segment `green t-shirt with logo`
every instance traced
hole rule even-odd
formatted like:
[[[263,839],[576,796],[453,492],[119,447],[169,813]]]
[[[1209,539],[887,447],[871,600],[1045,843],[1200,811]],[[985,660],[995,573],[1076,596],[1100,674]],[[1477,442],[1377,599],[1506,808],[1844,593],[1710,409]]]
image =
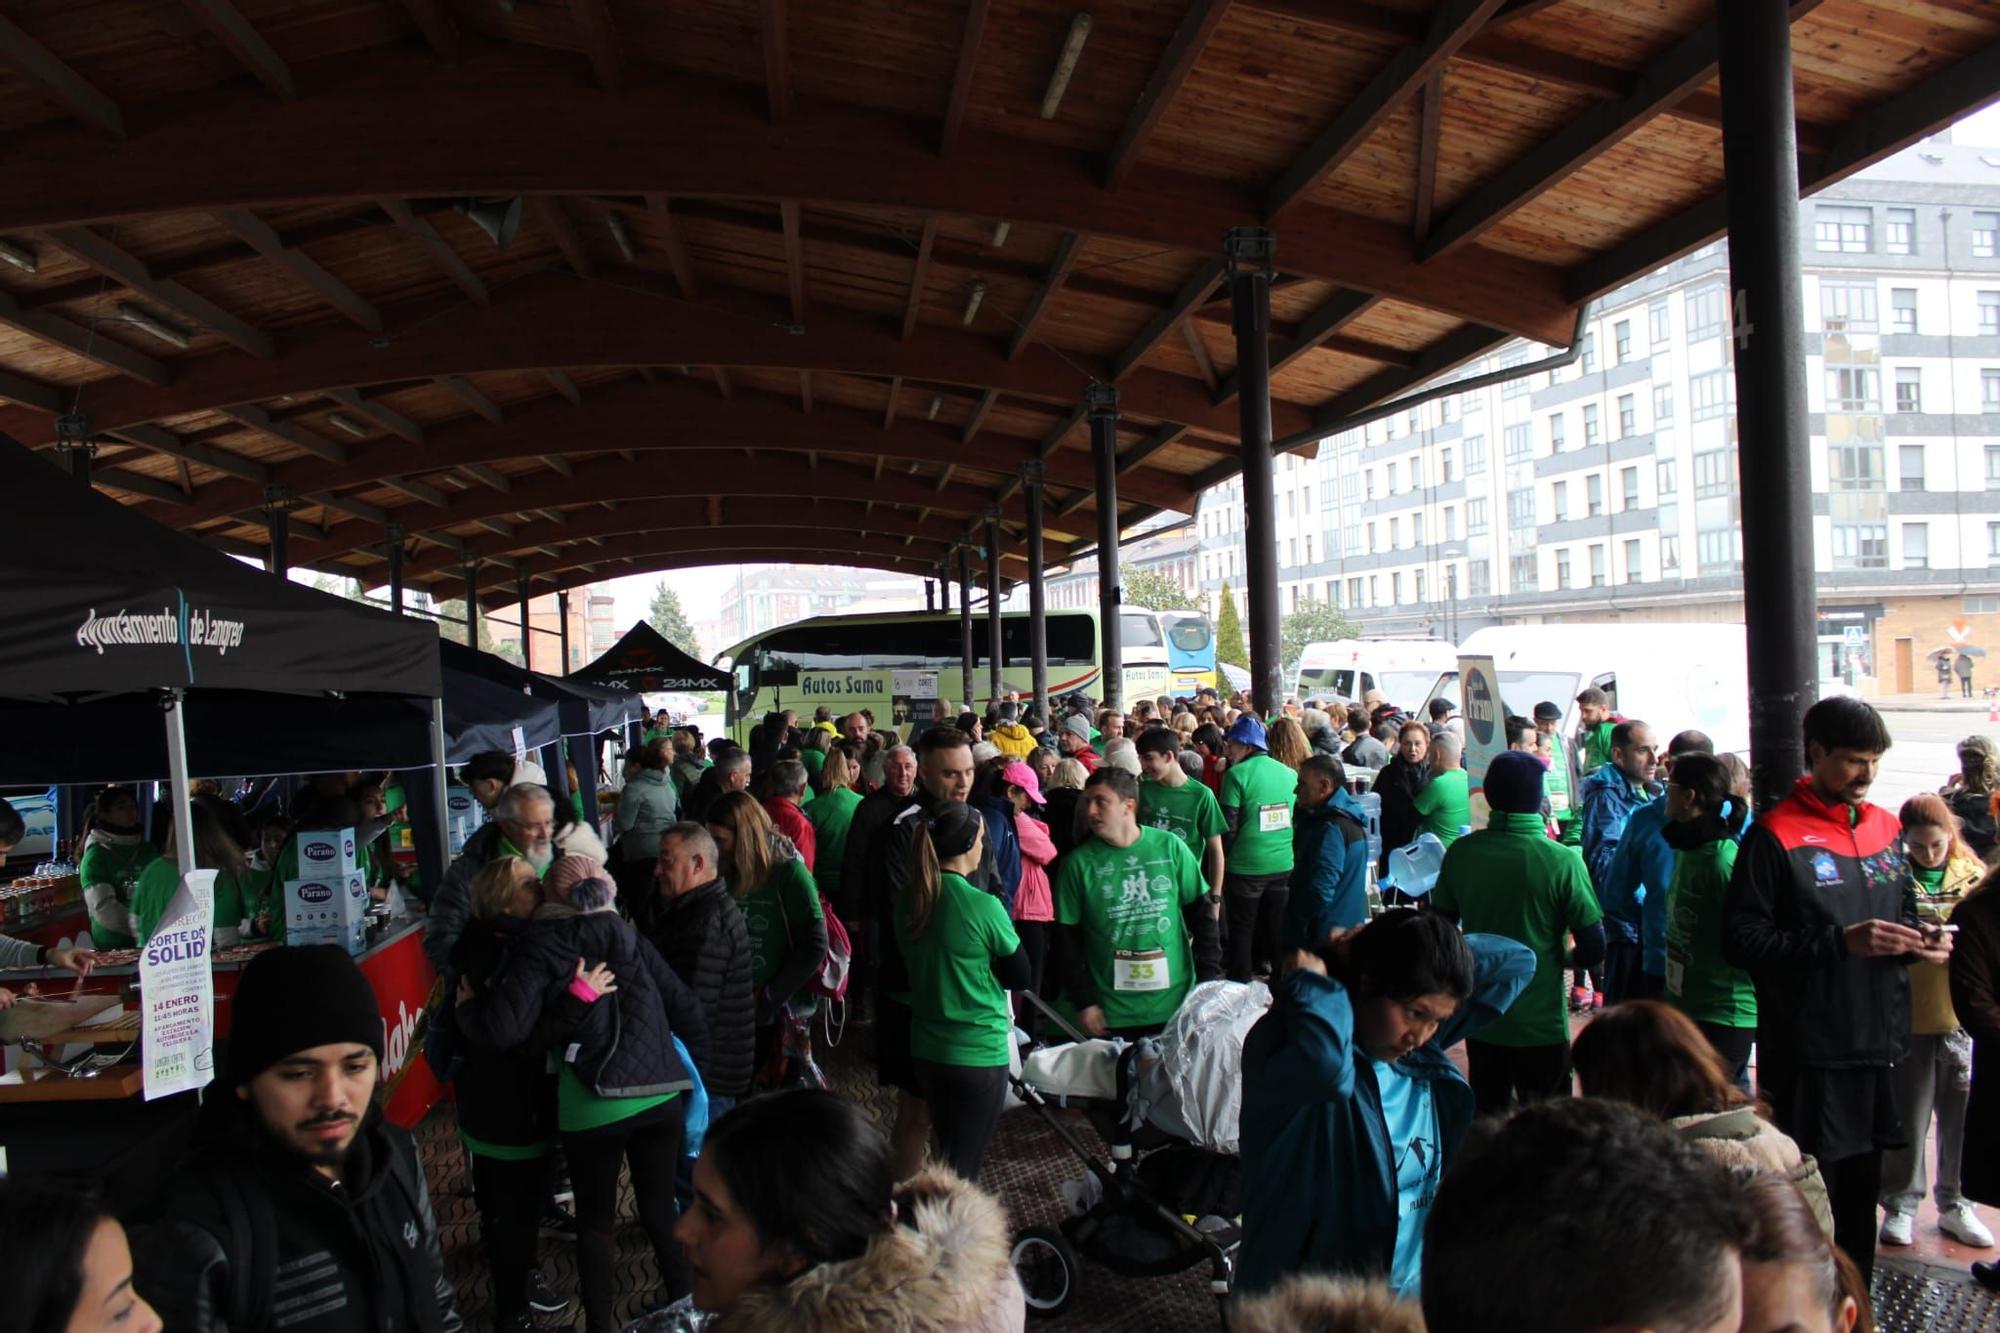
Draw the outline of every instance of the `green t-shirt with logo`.
[[[1471,822],[1468,776],[1464,769],[1460,768],[1436,773],[1417,794],[1413,807],[1422,820],[1419,832],[1431,832],[1447,847],[1459,837],[1459,830]]]
[[[1204,894],[1199,865],[1185,843],[1165,830],[1142,826],[1135,844],[1121,849],[1092,836],[1063,858],[1055,887],[1056,922],[1082,928],[1084,963],[1107,1026],[1116,1029],[1161,1025],[1172,1017],[1193,982],[1193,959],[1181,911]]]
[[[1227,869],[1233,874],[1249,876],[1288,874],[1293,868],[1292,820],[1298,775],[1290,767],[1260,751],[1226,769],[1219,803],[1226,818],[1231,811],[1239,811],[1235,841],[1228,845]]]
[[[1204,782],[1189,780],[1176,787],[1147,778],[1139,784],[1138,818],[1142,825],[1166,830],[1183,841],[1200,861],[1206,850],[1209,839],[1224,834],[1225,826],[1219,802]]]
[[[942,873],[938,897],[922,935],[910,937],[907,894],[896,903],[895,927],[910,977],[912,999],[911,1051],[917,1058],[951,1066],[984,1068],[1008,1066],[1012,1020],[1006,995],[993,971],[993,960],[1012,955],[1021,945],[1001,900],[976,888],[957,873]]]
[[[788,859],[774,865],[763,886],[755,892],[737,896],[745,918],[751,945],[753,988],[761,988],[782,968],[788,949],[788,921],[823,917],[818,890],[802,860]]]

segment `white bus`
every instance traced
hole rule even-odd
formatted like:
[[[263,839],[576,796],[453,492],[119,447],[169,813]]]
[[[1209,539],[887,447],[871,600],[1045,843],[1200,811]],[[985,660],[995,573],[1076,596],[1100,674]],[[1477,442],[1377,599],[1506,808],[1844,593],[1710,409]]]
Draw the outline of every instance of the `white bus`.
[[[1361,703],[1369,691],[1380,689],[1389,703],[1414,711],[1428,699],[1440,680],[1456,670],[1458,651],[1451,643],[1436,639],[1360,638],[1307,644],[1303,651],[1293,685],[1300,700],[1319,695]]]

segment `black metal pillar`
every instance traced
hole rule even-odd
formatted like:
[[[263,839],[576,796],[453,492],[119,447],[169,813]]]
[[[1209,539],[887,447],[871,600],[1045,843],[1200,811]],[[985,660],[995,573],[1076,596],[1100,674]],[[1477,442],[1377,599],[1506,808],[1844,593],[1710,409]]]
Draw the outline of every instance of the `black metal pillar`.
[[[1784,797],[1805,765],[1801,718],[1816,696],[1814,563],[1794,106],[1789,7],[1785,0],[1717,0],[1730,263],[1735,312],[1734,345],[1740,479],[1743,494],[1756,496],[1757,524],[1743,524],[1743,569],[1753,791],[1760,812]]]
[[[1226,241],[1239,390],[1247,617],[1254,709],[1265,718],[1277,711],[1282,693],[1281,646],[1275,528],[1275,489],[1269,385],[1270,288],[1276,237],[1266,228],[1230,228]]]
[[[997,702],[1005,692],[1003,626],[1002,620],[1001,531],[997,507],[988,507],[985,519],[987,574],[988,685],[991,700]]]
[[[266,511],[267,529],[270,541],[270,547],[267,563],[268,571],[280,578],[285,578],[288,567],[289,512],[282,503],[274,503]]]
[[[961,683],[963,700],[962,710],[972,709],[975,690],[975,655],[973,622],[971,605],[972,593],[969,550],[963,546],[957,552],[960,602],[959,608],[962,661]]]
[[[386,548],[389,570],[389,587],[390,607],[393,613],[400,615],[404,610],[405,599],[404,576],[404,544],[405,532],[401,524],[389,523],[386,529]]]
[[[940,563],[938,583],[940,600],[938,610],[942,613],[949,613],[952,608],[951,602],[952,592],[948,558]]]
[[[557,595],[561,665],[557,675],[567,675],[575,668],[571,658],[571,649],[569,619],[569,589],[559,589]],[[586,794],[586,803],[594,806],[594,794]]]
[[[517,586],[518,614],[523,667],[532,671],[530,595],[527,579],[521,577]]]
[[[1023,484],[1027,513],[1029,613],[1029,645],[1031,661],[1033,702],[1044,711],[1044,725],[1052,725],[1052,709],[1048,694],[1048,657],[1046,632],[1043,464],[1036,461],[1025,465]]]
[[[936,581],[926,578],[924,582],[924,588],[926,608],[926,613],[933,613],[936,609]]]
[[[465,633],[467,646],[477,648],[479,643],[478,622],[479,611],[477,598],[478,576],[478,561],[469,558],[464,567],[465,593]]]
[[[1101,693],[1103,707],[1123,711],[1123,684],[1119,547],[1120,529],[1117,494],[1117,456],[1118,390],[1114,385],[1093,382],[1086,393],[1097,487],[1098,545]]]

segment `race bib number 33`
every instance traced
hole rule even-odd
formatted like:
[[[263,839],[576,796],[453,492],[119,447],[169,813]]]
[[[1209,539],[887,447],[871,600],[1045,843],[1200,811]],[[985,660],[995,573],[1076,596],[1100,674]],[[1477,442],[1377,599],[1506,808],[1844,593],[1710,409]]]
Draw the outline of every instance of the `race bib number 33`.
[[[1168,989],[1171,983],[1169,960],[1164,950],[1137,951],[1117,950],[1114,954],[1114,989],[1121,992],[1148,992]]]

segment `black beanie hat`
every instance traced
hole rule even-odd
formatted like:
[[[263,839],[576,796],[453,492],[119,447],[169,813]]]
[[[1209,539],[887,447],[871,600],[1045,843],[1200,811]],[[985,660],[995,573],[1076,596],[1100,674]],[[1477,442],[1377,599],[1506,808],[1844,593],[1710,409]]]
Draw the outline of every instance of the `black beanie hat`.
[[[227,1047],[225,1085],[241,1087],[286,1057],[322,1045],[351,1043],[368,1046],[381,1061],[384,1045],[384,1027],[378,1002],[366,978],[344,947],[330,945],[283,947],[260,954],[245,969],[231,1002],[232,1018]]]
[[[1544,767],[1537,757],[1522,751],[1508,750],[1494,757],[1489,763],[1483,785],[1483,790],[1490,808],[1503,813],[1538,813],[1543,799]]]
[[[948,860],[968,852],[976,840],[982,826],[982,820],[979,813],[966,804],[954,801],[943,802],[927,820],[928,831],[936,854],[942,860]]]

